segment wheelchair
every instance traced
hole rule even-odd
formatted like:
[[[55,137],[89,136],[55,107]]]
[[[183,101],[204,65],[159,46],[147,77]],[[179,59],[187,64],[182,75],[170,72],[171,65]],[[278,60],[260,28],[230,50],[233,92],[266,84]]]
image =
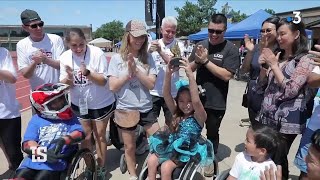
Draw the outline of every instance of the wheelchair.
[[[83,180],[85,179],[92,180],[96,179],[96,161],[93,153],[88,149],[81,149],[76,153],[71,162],[69,165],[67,172],[65,175],[65,178],[63,172],[60,179],[63,180]],[[85,173],[86,169],[88,169],[92,172],[90,175],[90,177],[85,177]]]
[[[68,163],[68,165],[66,169],[60,173],[59,178],[61,180],[95,180],[96,178],[96,161],[93,153],[88,149],[81,149],[76,151],[72,151],[72,153],[68,154],[61,155],[60,154],[59,159],[65,159]],[[85,177],[85,171],[89,169],[92,173],[89,174],[89,176]],[[13,179],[14,180],[19,180],[22,178],[18,177]]]
[[[200,167],[199,161],[194,158],[190,159],[183,167],[179,167],[174,170],[172,174],[172,179],[175,180],[195,180],[200,178],[197,175],[198,170]],[[148,175],[148,168],[147,164],[148,156],[145,160],[138,178],[138,180],[146,180]],[[214,167],[214,174],[213,179],[217,179],[216,178],[219,172],[218,163],[218,162],[215,158],[213,163]],[[158,167],[158,172],[157,174],[161,176],[160,171],[160,164]]]
[[[222,172],[217,176],[215,176],[217,177],[212,179],[214,180],[226,180],[228,178],[229,174],[229,173],[231,169],[228,169]]]

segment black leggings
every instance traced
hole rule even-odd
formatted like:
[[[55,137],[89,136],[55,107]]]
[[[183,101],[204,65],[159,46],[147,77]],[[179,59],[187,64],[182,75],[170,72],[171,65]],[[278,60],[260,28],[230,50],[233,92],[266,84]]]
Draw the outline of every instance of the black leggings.
[[[289,168],[288,157],[287,157],[292,144],[294,141],[297,135],[298,134],[282,134],[281,132],[282,138],[282,143],[280,143],[281,148],[280,146],[278,153],[280,153],[280,156],[277,157],[279,158],[274,160],[275,164],[278,164],[282,166],[282,175],[283,179],[287,180],[289,177]]]
[[[15,117],[17,118],[9,119],[1,119],[0,122],[0,143],[2,143],[3,150],[7,157],[9,162],[8,162],[10,166],[9,168],[15,171],[19,166],[19,165],[23,159],[23,155],[21,151],[21,117]]]
[[[207,135],[207,139],[209,139],[213,144],[214,150],[214,154],[217,154],[219,143],[219,129],[223,118],[225,113],[225,110],[219,110],[207,109],[206,107],[207,118],[206,123]]]
[[[57,171],[41,170],[37,170],[25,168],[26,169],[22,169],[17,172],[15,178],[24,178],[26,180],[58,180],[60,179],[61,171]]]

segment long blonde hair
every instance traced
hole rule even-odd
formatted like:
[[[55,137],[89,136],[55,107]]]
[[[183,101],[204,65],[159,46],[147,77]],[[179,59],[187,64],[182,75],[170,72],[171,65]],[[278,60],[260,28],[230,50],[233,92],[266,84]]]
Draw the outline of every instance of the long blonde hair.
[[[123,60],[126,61],[127,61],[127,56],[129,53],[129,45],[130,47],[129,42],[130,34],[129,32],[125,32],[122,38],[122,43],[120,49],[120,54]],[[148,65],[148,51],[147,53],[148,47],[148,38],[149,37],[145,36],[145,41],[138,53],[138,58],[143,64]]]

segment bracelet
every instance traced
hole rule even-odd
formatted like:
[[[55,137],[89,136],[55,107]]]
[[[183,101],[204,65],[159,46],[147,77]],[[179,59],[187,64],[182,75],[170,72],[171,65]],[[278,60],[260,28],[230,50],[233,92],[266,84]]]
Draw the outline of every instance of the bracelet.
[[[200,65],[202,63],[195,61],[195,64]]]
[[[207,61],[202,64],[204,66],[208,64],[210,60],[208,59]]]

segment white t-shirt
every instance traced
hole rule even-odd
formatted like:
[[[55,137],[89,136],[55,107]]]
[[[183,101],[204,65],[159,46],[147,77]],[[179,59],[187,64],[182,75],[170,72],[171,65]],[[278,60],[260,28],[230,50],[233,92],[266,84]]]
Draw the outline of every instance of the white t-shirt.
[[[238,179],[236,180],[260,180],[260,175],[261,171],[264,171],[266,166],[269,167],[270,167],[271,164],[273,166],[275,171],[276,171],[276,166],[274,162],[270,159],[267,160],[261,163],[254,162],[252,161],[251,156],[248,155],[244,152],[240,152],[236,157],[233,165],[231,170],[230,170],[229,174],[234,177]]]
[[[18,102],[16,99],[16,88],[15,84],[8,83],[2,80],[0,80],[0,94],[1,92],[0,99],[0,120],[3,119],[8,119],[15,118],[20,116],[20,112],[19,111],[20,107]],[[0,47],[0,70],[4,70],[8,71],[17,78],[17,74],[13,64],[12,59],[10,53],[7,49]]]
[[[116,92],[117,104],[116,109],[133,109],[138,110],[141,112],[147,112],[152,109],[152,98],[148,89],[141,83],[137,77],[133,77],[124,84],[118,92]],[[122,59],[120,54],[114,54],[111,59],[108,71],[108,76],[123,77],[128,75],[127,63]],[[143,65],[136,57],[135,61],[137,68],[143,73],[147,75],[156,75],[156,71],[154,61],[151,55],[149,53],[148,60],[148,66]]]
[[[150,90],[150,94],[156,96],[163,97],[163,91],[164,79],[167,66],[167,65],[160,55],[157,51],[156,51],[152,53],[153,60],[154,59],[157,71],[157,77],[154,89],[152,90]],[[171,83],[171,95],[176,98],[177,90],[175,83],[179,80],[179,71],[178,71],[174,73],[173,72]],[[163,52],[165,52],[165,54],[169,56],[173,56],[172,51],[171,53],[170,48],[176,44],[176,40],[167,45],[164,44],[161,38],[159,41],[158,41],[161,46]],[[179,46],[181,53],[181,58],[183,54],[182,48]]]
[[[107,75],[108,65],[106,57],[101,49],[97,47],[91,45],[87,45],[87,50],[85,54],[85,59],[83,56],[79,57],[73,54],[71,50],[68,50],[61,55],[59,59],[60,61],[60,82],[67,77],[67,74],[65,66],[67,65],[73,69],[74,80],[73,84],[74,84],[70,91],[71,101],[73,105],[79,106],[79,98],[86,98],[88,105],[88,109],[100,109],[110,105],[115,101],[114,95],[109,88],[108,83],[104,86],[97,85],[91,81],[85,76],[82,75],[80,69],[81,61],[82,63],[83,59],[87,69],[93,72],[102,74],[107,80]]]
[[[64,52],[64,44],[62,39],[60,36],[53,34],[45,34],[43,39],[38,42],[34,42],[29,36],[21,40],[17,44],[18,69],[20,70],[26,67],[30,66],[33,60],[31,59],[32,55],[40,49],[44,50],[49,58],[54,60],[58,60],[60,55]],[[32,76],[30,77],[29,81],[32,91],[38,86],[47,83],[55,83],[59,82],[59,70],[56,69],[46,64],[41,63],[37,65],[35,70]]]

